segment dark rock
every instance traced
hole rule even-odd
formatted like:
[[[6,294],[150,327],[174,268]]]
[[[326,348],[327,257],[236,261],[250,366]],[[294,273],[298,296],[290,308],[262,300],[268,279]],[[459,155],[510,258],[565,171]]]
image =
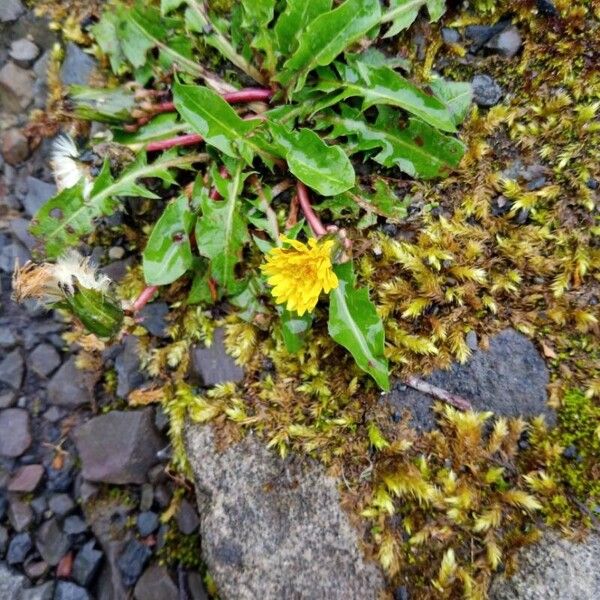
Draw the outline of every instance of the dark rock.
[[[56,566],[68,551],[70,547],[71,543],[68,537],[64,534],[55,518],[51,518],[40,526],[36,535],[36,548],[44,560],[51,566]]]
[[[394,590],[393,595],[394,600],[409,600],[409,594],[407,588],[404,586],[400,586]]]
[[[4,527],[0,525],[0,558],[4,557],[8,546],[9,535],[8,534],[8,530]]]
[[[549,0],[536,0],[536,4],[539,14],[548,17],[555,17],[559,16],[559,13],[553,2]]]
[[[71,515],[66,518],[63,524],[63,530],[65,534],[72,536],[76,536],[86,532],[88,528],[86,521],[77,515]]]
[[[31,588],[23,590],[20,595],[19,600],[53,600],[54,594],[54,589],[55,583],[52,581],[50,581],[38,586]]]
[[[51,406],[49,409],[44,412],[43,417],[46,420],[51,423],[56,423],[64,417],[64,411],[59,408],[55,406]]]
[[[115,369],[117,373],[117,388],[116,392],[118,397],[126,398],[130,392],[140,387],[145,380],[145,377],[141,368],[140,359],[139,340],[133,336],[126,336],[119,353],[115,360]]]
[[[36,516],[40,516],[44,514],[47,509],[47,502],[45,496],[38,496],[31,501],[30,505],[34,512]]]
[[[187,451],[195,476],[201,520],[202,551],[204,560],[222,598],[253,600],[257,598],[326,598],[330,600],[346,600],[352,598],[377,598],[386,588],[383,576],[375,564],[367,561],[362,555],[357,533],[341,508],[337,480],[326,475],[323,466],[305,457],[301,460],[293,456],[282,460],[251,435],[222,451],[217,451],[211,426],[187,425],[185,434]]]
[[[0,102],[6,110],[18,114],[29,106],[33,98],[33,86],[35,78],[31,71],[23,69],[12,62],[7,62],[0,70]]]
[[[21,1],[22,0],[3,0],[0,4],[0,22],[4,23],[14,21],[24,13],[25,9]]]
[[[572,460],[577,458],[578,456],[578,452],[576,447],[575,446],[571,444],[564,449],[562,453],[563,457],[569,460]]]
[[[508,58],[511,58],[517,54],[522,45],[522,39],[518,30],[515,26],[511,26],[496,35],[485,44],[486,48],[495,52],[499,53]]]
[[[79,46],[69,41],[67,44],[65,56],[61,69],[60,74],[63,84],[68,85],[76,84],[83,85],[87,84],[96,63],[92,57],[84,52]]]
[[[166,328],[167,326],[166,317],[170,311],[167,304],[163,302],[154,302],[152,303],[146,304],[137,316],[141,319],[141,324],[151,335],[159,337],[167,337]]]
[[[465,28],[465,34],[466,38],[473,42],[477,47],[481,47],[491,39],[495,35],[500,32],[503,27],[482,25],[470,25]]]
[[[46,377],[52,373],[61,363],[60,355],[52,345],[46,343],[42,343],[35,348],[28,357],[28,367],[41,377]]]
[[[2,136],[2,155],[7,163],[14,166],[19,164],[28,158],[30,150],[28,140],[21,130],[17,128],[13,128],[6,130]]]
[[[0,431],[2,434],[0,437],[0,456],[13,457],[17,457],[24,453],[31,444],[30,423],[29,415],[27,411],[19,408],[11,408],[0,411]]]
[[[178,589],[169,574],[167,568],[155,564],[150,566],[146,569],[136,585],[134,591],[134,598],[137,600],[164,600],[171,599],[175,600],[178,596]]]
[[[476,350],[466,364],[461,365],[455,364],[447,371],[435,371],[426,381],[436,386],[464,397],[471,402],[475,410],[484,411],[492,411],[497,414],[512,417],[522,416],[529,417],[543,414],[548,422],[553,423],[555,419],[554,413],[547,405],[546,387],[549,382],[549,376],[544,361],[530,340],[512,329],[508,329],[490,339],[489,350]],[[394,410],[401,412],[406,408],[411,410],[415,427],[428,430],[436,426],[431,406],[433,401],[430,397],[410,388],[394,387],[388,398]]]
[[[22,38],[12,42],[9,53],[10,58],[21,67],[26,68],[30,67],[38,56],[39,54],[39,48],[33,42],[26,38]]]
[[[128,587],[135,585],[152,554],[151,550],[145,545],[135,539],[131,539],[128,543],[118,560],[118,566],[121,573],[124,585]]]
[[[13,243],[5,245],[0,251],[0,271],[11,274],[14,270],[16,264],[23,264],[30,260],[31,256],[28,250],[23,245],[16,241],[13,241]],[[24,304],[27,311],[28,309],[28,305]]]
[[[86,589],[73,583],[65,581],[57,581],[56,587],[53,600],[92,600]]]
[[[99,571],[102,563],[103,556],[102,552],[94,548],[95,540],[91,540],[83,546],[77,554],[73,564],[72,579],[82,586],[89,587],[89,586]]]
[[[49,509],[61,520],[76,509],[76,505],[73,499],[67,493],[60,493],[51,496],[48,502]]]
[[[24,372],[24,365],[23,358],[19,349],[15,349],[6,355],[4,359],[0,363],[0,382],[4,383],[16,390],[20,388],[22,383]]]
[[[20,467],[15,473],[8,484],[8,490],[12,492],[33,492],[38,486],[44,474],[44,469],[42,465],[38,464],[31,464]]]
[[[149,408],[136,411],[114,411],[91,419],[76,429],[74,433],[74,438],[82,463],[82,474],[87,480],[120,484],[135,483],[140,484],[145,482],[147,470],[157,462],[156,455],[163,445],[153,425],[153,411]]]
[[[155,513],[150,511],[146,511],[140,513],[137,518],[137,527],[138,531],[142,537],[146,537],[154,532],[158,529],[160,523],[158,515]]]
[[[594,190],[598,189],[599,185],[598,181],[596,179],[592,178],[591,178],[587,180],[586,184],[589,189]]]
[[[199,526],[200,522],[196,508],[188,501],[185,499],[181,502],[176,518],[179,530],[185,535],[188,535],[194,532]]]
[[[452,44],[460,42],[460,33],[456,29],[444,27],[442,30],[442,36],[445,43]]]
[[[7,391],[0,394],[0,409],[10,408],[15,405],[17,395],[15,391]]]
[[[192,350],[191,359],[191,374],[192,378],[206,386],[211,386],[226,382],[239,382],[243,380],[244,374],[243,369],[236,364],[233,358],[226,353],[224,343],[224,328],[217,328],[214,333],[212,344],[210,347],[196,347]]]
[[[14,335],[11,330],[6,327],[2,327],[0,330],[0,348],[9,349],[16,345],[17,341],[16,337]]]
[[[471,330],[467,333],[465,337],[465,341],[468,347],[473,351],[478,349],[478,340],[476,332]]]
[[[39,179],[29,176],[27,179],[27,193],[23,201],[23,204],[26,212],[31,218],[35,215],[39,209],[45,202],[56,194],[56,186],[53,184],[47,183]]]
[[[12,538],[9,544],[6,560],[9,565],[14,565],[23,563],[33,546],[30,534],[25,532],[16,535]]]
[[[494,79],[488,75],[482,74],[476,75],[472,78],[473,99],[478,106],[485,107],[490,107],[495,105],[502,99],[503,93],[502,89]]]
[[[199,573],[195,572],[191,572],[187,574],[187,584],[188,590],[192,600],[209,600],[209,597],[204,585],[202,577]]]
[[[70,357],[58,370],[53,376],[47,387],[47,394],[49,402],[56,405],[68,407],[76,407],[82,405],[91,403],[93,399],[93,388],[94,382],[90,374],[77,368],[75,361],[75,357]]]
[[[51,467],[47,469],[48,480],[46,486],[47,491],[53,493],[68,492],[73,484],[74,474],[72,466],[71,466],[56,470]]]
[[[141,490],[139,507],[140,511],[145,512],[150,510],[152,506],[154,497],[154,492],[153,488],[151,484],[143,484]]]
[[[36,239],[29,233],[30,220],[22,218],[14,218],[9,223],[10,230],[15,237],[30,251],[36,247],[37,243]]]

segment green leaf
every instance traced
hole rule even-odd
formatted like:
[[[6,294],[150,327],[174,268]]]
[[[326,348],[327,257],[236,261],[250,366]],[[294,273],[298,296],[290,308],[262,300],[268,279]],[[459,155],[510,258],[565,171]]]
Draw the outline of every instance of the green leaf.
[[[191,288],[187,300],[187,304],[197,304],[201,303],[206,304],[213,304],[213,299],[209,282],[210,276],[207,266],[207,261],[204,259],[198,259],[198,262],[202,261],[205,263],[203,268],[199,269],[194,275]]]
[[[179,121],[177,113],[165,113],[156,116],[151,121],[144,125],[137,131],[132,133],[116,130],[114,132],[114,141],[120,144],[128,145],[133,149],[139,148],[151,141],[153,141],[170,138],[189,129],[187,123]]]
[[[290,171],[305,184],[324,196],[336,195],[354,186],[355,174],[352,165],[343,150],[336,146],[329,146],[315,133],[308,129],[290,131],[275,123],[270,123],[270,128],[273,134],[275,141],[280,147],[288,163]]]
[[[174,184],[174,179],[168,170],[172,168],[186,168],[203,156],[197,155],[178,156],[166,152],[151,164],[147,163],[145,153],[140,153],[132,164],[115,180],[111,175],[108,160],[104,164],[102,170],[90,191],[84,191],[83,181],[72,188],[65,189],[56,196],[47,201],[37,212],[31,230],[32,234],[42,239],[45,244],[46,254],[49,258],[55,258],[62,254],[66,249],[79,243],[81,237],[92,232],[94,228],[93,221],[100,216],[112,214],[118,206],[116,199],[120,196],[140,196],[148,198],[158,197],[136,182],[139,178],[158,177],[168,184]]]
[[[120,18],[119,14],[111,11],[104,11],[104,12],[99,22],[91,27],[91,31],[102,52],[109,57],[111,68],[114,73],[118,73],[125,62],[125,57],[119,39],[119,32]]]
[[[435,22],[441,17],[445,10],[445,0],[390,0],[388,11],[382,16],[381,23],[391,22],[391,26],[383,37],[388,38],[393,36],[410,26],[415,20],[422,6],[427,5],[430,21]]]
[[[154,226],[143,254],[143,268],[145,280],[149,285],[167,285],[179,279],[192,265],[193,259],[189,234],[193,228],[194,217],[189,208],[187,197],[182,196],[168,205]]]
[[[396,72],[387,66],[375,66],[355,60],[354,65],[336,64],[342,80],[338,85],[346,90],[345,97],[359,96],[363,98],[362,111],[374,105],[387,105],[399,107],[418,117],[427,123],[444,131],[455,132],[456,128],[453,115],[443,102],[433,96],[427,94]],[[334,83],[332,80],[326,83]]]
[[[339,285],[330,294],[330,302],[328,328],[330,336],[338,343],[349,350],[360,368],[370,374],[380,387],[387,391],[390,387],[387,360],[384,356],[385,335],[382,322],[376,311],[375,305],[370,301],[367,288],[355,288],[355,278],[352,263],[348,262],[343,264],[334,266],[334,270],[339,280]]]
[[[185,3],[185,0],[161,0],[160,5],[162,15],[166,15],[173,10],[177,9],[180,6]]]
[[[266,27],[273,18],[275,5],[275,0],[241,0],[245,15],[244,22],[243,24],[256,30]]]
[[[242,174],[243,162],[238,162],[235,171],[231,171],[231,179],[225,180],[226,186],[226,192],[222,201],[215,201],[210,198],[207,189],[203,188],[200,198],[200,204],[202,216],[198,218],[195,231],[197,244],[201,254],[211,260],[210,268],[212,276],[220,286],[230,294],[237,292],[240,285],[235,276],[235,266],[239,261],[242,248],[249,239],[246,223],[240,209],[238,198],[241,192],[245,178]]]
[[[103,88],[96,88],[80,85],[70,85],[69,90],[69,100],[73,104],[75,113],[79,118],[101,122],[120,124],[130,119],[131,112],[136,105],[134,93],[122,88],[107,89]]]
[[[302,316],[298,316],[296,312],[291,312],[286,309],[282,309],[281,318],[282,335],[286,348],[289,353],[297,353],[304,345],[306,340],[306,336],[312,325],[312,314],[306,313]]]
[[[472,101],[473,92],[472,91],[472,86],[470,82],[462,82],[448,81],[441,79],[435,79],[429,85],[432,91],[437,98],[445,104],[453,116],[454,122],[457,126],[465,119]]]
[[[332,11],[321,14],[308,24],[300,42],[299,47],[283,66],[283,70],[278,79],[283,86],[290,87],[293,82],[294,91],[299,90],[304,84],[307,74],[316,67],[328,65],[343,51],[366,34],[379,23],[381,12],[380,0],[347,0]]]
[[[277,42],[277,47],[280,52],[286,56],[296,49],[298,45],[298,39],[304,32],[308,24],[320,15],[331,10],[332,0],[287,0],[286,8],[279,16],[274,28],[274,32]]]
[[[242,156],[246,162],[251,163],[254,151],[259,149],[248,140],[249,134],[261,123],[257,120],[243,120],[227,102],[220,95],[205,87],[175,83],[173,90],[174,103],[177,110],[183,119],[198,133],[203,136],[206,143],[214,146],[232,158]]]
[[[399,128],[392,118],[379,119],[375,124],[370,124],[363,120],[357,111],[345,107],[342,116],[327,117],[323,122],[334,126],[331,135],[335,137],[345,135],[356,141],[354,145],[350,144],[350,152],[369,150],[380,148],[380,152],[373,156],[373,160],[386,167],[396,166],[412,177],[420,176],[425,179],[429,179],[446,175],[459,164],[464,152],[464,145],[457,139],[443,134],[418,119],[409,119],[409,126],[403,129]]]

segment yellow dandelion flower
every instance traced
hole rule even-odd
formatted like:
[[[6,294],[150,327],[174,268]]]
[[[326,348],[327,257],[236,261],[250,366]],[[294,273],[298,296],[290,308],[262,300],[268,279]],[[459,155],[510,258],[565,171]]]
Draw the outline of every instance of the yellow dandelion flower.
[[[313,238],[309,240],[308,245],[282,236],[282,240],[291,246],[291,248],[274,248],[269,252],[266,263],[261,266],[261,270],[267,275],[267,282],[273,287],[272,294],[278,304],[285,304],[288,310],[297,312],[300,316],[307,312],[311,312],[316,305],[321,291],[328,293],[338,286],[338,280],[333,270],[331,255],[335,243],[333,240],[319,241]]]

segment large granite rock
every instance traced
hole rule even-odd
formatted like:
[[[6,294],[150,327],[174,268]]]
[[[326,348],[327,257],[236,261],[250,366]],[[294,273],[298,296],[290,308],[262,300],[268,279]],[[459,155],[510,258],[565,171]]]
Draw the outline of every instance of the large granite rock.
[[[510,328],[491,338],[488,350],[475,349],[470,359],[463,365],[455,364],[448,370],[435,371],[426,381],[436,386],[464,397],[471,402],[475,410],[484,411],[492,411],[497,414],[512,417],[522,416],[527,417],[543,414],[549,423],[554,423],[555,415],[548,405],[546,387],[549,382],[549,375],[544,361],[531,341],[521,334]],[[413,425],[422,430],[432,429],[435,425],[435,418],[431,407],[434,401],[431,397],[400,384],[395,386],[387,398],[395,410],[399,413],[408,408],[413,416]]]
[[[575,543],[564,538],[557,533],[548,531],[539,543],[523,550],[519,557],[519,567],[517,573],[511,578],[497,577],[490,588],[490,600],[597,600],[600,596],[600,535],[590,535],[584,543]]]
[[[220,453],[215,449],[212,427],[189,424],[186,430],[187,451],[195,476],[200,513],[203,557],[216,583],[222,600],[310,600],[321,598],[329,600],[377,599],[385,586],[383,577],[377,566],[366,561],[359,548],[358,536],[341,508],[336,480],[327,476],[321,466],[311,460],[293,456],[283,461],[251,435]]]

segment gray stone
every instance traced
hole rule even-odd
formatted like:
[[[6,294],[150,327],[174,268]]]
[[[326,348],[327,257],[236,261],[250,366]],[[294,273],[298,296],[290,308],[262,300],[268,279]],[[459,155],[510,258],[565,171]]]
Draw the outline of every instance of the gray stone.
[[[120,484],[134,483],[140,484],[145,482],[147,472],[157,461],[156,454],[163,445],[153,425],[153,411],[149,408],[132,411],[113,411],[91,419],[76,429],[73,436],[82,462],[82,473],[84,478],[93,481]]]
[[[11,408],[0,411],[0,430],[2,434],[0,437],[0,456],[13,457],[17,457],[24,453],[31,444],[30,423],[29,415],[27,411],[19,408]]]
[[[4,246],[0,251],[0,270],[6,273],[12,274],[17,264],[22,265],[26,263],[31,258],[31,254],[23,245],[15,241],[12,243]]]
[[[61,67],[60,75],[63,84],[68,85],[76,84],[83,85],[87,84],[93,69],[95,68],[95,62],[93,58],[87,54],[77,45],[68,41],[66,49],[65,58]]]
[[[24,365],[23,358],[19,349],[16,349],[6,355],[4,359],[0,363],[0,382],[5,383],[16,391],[20,388],[22,383],[24,372]]]
[[[12,42],[9,52],[9,55],[15,63],[24,68],[28,68],[39,55],[39,49],[35,43],[25,37]]]
[[[176,515],[176,519],[179,530],[185,535],[188,535],[194,532],[199,526],[200,522],[196,508],[188,501],[185,498],[181,503]]]
[[[46,377],[52,373],[61,363],[60,357],[54,346],[46,343],[42,343],[35,348],[28,357],[28,367],[41,377]]]
[[[2,140],[1,144],[2,148],[2,155],[5,161],[10,165],[16,166],[28,158],[30,150],[28,140],[20,128],[10,128],[5,131],[2,136]]]
[[[128,587],[135,585],[143,571],[152,554],[150,548],[140,542],[136,539],[132,539],[128,543],[119,558],[117,563],[123,579],[123,584]]]
[[[445,43],[452,44],[458,43],[460,40],[460,33],[456,29],[444,27],[442,30],[442,37]]]
[[[16,535],[12,538],[9,544],[6,559],[7,563],[11,565],[22,564],[33,547],[31,537],[28,533],[24,532]]]
[[[8,518],[14,530],[18,532],[22,532],[30,526],[33,521],[33,512],[29,504],[15,498],[13,498],[10,503],[8,510]]]
[[[244,376],[244,370],[236,364],[233,358],[226,353],[224,342],[224,332],[223,328],[217,328],[214,333],[212,344],[210,347],[196,347],[192,350],[191,359],[191,373],[192,379],[199,380],[199,382],[206,386],[211,386],[229,381],[234,382],[241,382]]]
[[[15,405],[17,395],[15,391],[9,391],[11,390],[1,393],[0,394],[0,409],[10,408]]]
[[[28,561],[24,566],[25,573],[30,580],[35,580],[39,579],[48,573],[50,567],[45,561],[34,560],[32,561]]]
[[[167,304],[163,302],[154,302],[144,306],[137,316],[141,319],[141,324],[151,335],[159,337],[167,337],[166,328],[167,326],[166,317],[170,311]]]
[[[73,407],[91,403],[93,399],[93,388],[94,382],[90,374],[77,368],[75,361],[75,357],[70,357],[58,370],[53,376],[47,387],[47,394],[49,402],[58,406]]]
[[[30,104],[33,98],[33,88],[35,80],[35,76],[31,71],[23,69],[12,62],[7,62],[0,70],[0,101],[5,109],[17,113],[27,108]]]
[[[102,563],[103,556],[102,552],[94,548],[95,540],[91,540],[80,549],[76,556],[73,564],[72,579],[80,585],[85,587],[89,586],[99,571]]]
[[[17,600],[53,600],[55,583],[52,580],[35,587],[23,590]]]
[[[54,184],[47,183],[42,180],[29,176],[27,179],[27,193],[23,201],[23,204],[26,212],[31,218],[35,215],[39,209],[45,202],[56,194],[57,190]]]
[[[116,392],[118,397],[126,398],[130,392],[138,388],[144,383],[145,379],[140,362],[139,340],[133,336],[126,336],[124,341],[121,346],[121,350],[115,360],[115,368],[117,375],[117,388]]]
[[[508,58],[515,56],[522,46],[522,39],[518,30],[515,26],[511,26],[496,35],[485,44],[486,48],[495,52],[499,53]]]
[[[7,22],[14,21],[24,13],[25,9],[21,1],[22,0],[3,0],[0,3],[0,22]]]
[[[191,572],[187,574],[187,586],[192,600],[210,600],[205,588],[202,576],[196,572]]]
[[[9,228],[13,235],[30,251],[34,249],[37,244],[36,238],[29,233],[29,227],[31,223],[29,219],[19,218],[9,220]]]
[[[137,528],[139,533],[143,538],[151,534],[158,529],[160,523],[158,515],[156,513],[149,511],[144,511],[139,514],[137,518]]]
[[[44,474],[44,467],[40,464],[31,464],[20,467],[15,473],[8,484],[8,491],[15,492],[33,492],[38,486]]]
[[[84,519],[77,515],[73,515],[66,518],[63,524],[63,530],[67,535],[76,536],[86,532],[88,530],[88,526]]]
[[[251,435],[220,453],[216,450],[211,426],[187,424],[185,433],[187,452],[195,477],[200,514],[203,557],[223,600],[247,600],[259,598],[277,598],[345,600],[350,598],[375,599],[385,590],[385,581],[377,566],[366,561],[359,548],[359,538],[342,509],[336,480],[326,475],[323,467],[312,460],[293,456],[282,460]]]
[[[509,417],[532,417],[542,414],[550,424],[556,419],[554,413],[547,404],[547,396],[546,387],[549,382],[549,375],[544,361],[531,341],[521,334],[511,329],[507,329],[490,339],[489,350],[475,350],[470,359],[463,365],[454,364],[449,370],[435,372],[426,378],[427,382],[448,391],[462,396],[471,402],[475,410],[492,412]],[[409,409],[413,417],[413,423],[418,429],[427,430],[435,428],[435,419],[431,407],[433,403],[432,398],[415,390],[400,385],[394,387],[388,398],[393,407],[400,413],[405,409]]]
[[[48,506],[52,513],[60,519],[62,519],[75,510],[76,504],[69,494],[63,493],[59,493],[51,496],[48,502]]]
[[[137,600],[167,600],[171,599],[175,600],[178,596],[178,588],[174,583],[165,567],[154,564],[147,568],[137,583],[134,590],[134,598]]]
[[[16,345],[17,341],[15,336],[10,329],[3,326],[0,330],[0,348],[8,349]]]
[[[503,95],[502,89],[494,79],[488,75],[483,74],[479,74],[474,76],[472,80],[473,98],[474,102],[479,106],[484,107],[490,107],[495,105],[502,99]]]
[[[561,537],[559,533],[547,531],[543,536],[540,542],[523,550],[519,555],[518,570],[512,578],[497,576],[490,589],[490,600],[597,600],[600,596],[600,535],[591,533],[583,543],[576,543]]]
[[[12,573],[4,564],[0,562],[0,597],[4,600],[18,599],[21,591],[24,589],[24,585],[26,581],[25,577],[21,575]]]
[[[36,548],[44,560],[51,566],[56,566],[68,551],[70,547],[71,543],[67,535],[64,534],[55,518],[51,518],[40,526],[36,535]]]
[[[4,557],[8,546],[9,537],[7,528],[0,525],[0,558]]]
[[[57,582],[53,600],[91,600],[91,597],[85,589],[73,583],[65,581],[59,581]]]

